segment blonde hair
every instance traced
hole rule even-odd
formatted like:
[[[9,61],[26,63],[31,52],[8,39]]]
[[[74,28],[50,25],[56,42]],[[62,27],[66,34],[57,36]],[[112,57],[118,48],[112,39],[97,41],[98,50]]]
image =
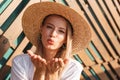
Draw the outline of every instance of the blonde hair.
[[[69,58],[71,56],[72,50],[72,28],[70,27],[72,27],[68,21],[67,22],[68,26],[67,24],[67,36],[66,49],[65,50],[63,49],[64,52],[62,53],[61,58],[66,59],[64,58]]]
[[[71,57],[72,49],[72,40],[73,30],[71,25],[68,20],[67,22],[66,20],[67,24],[67,32],[66,36],[67,36],[66,49],[62,49],[61,51],[62,53],[61,57],[64,61],[64,59],[69,59]],[[63,71],[66,66],[66,64],[59,72],[59,80],[60,78],[60,77]]]

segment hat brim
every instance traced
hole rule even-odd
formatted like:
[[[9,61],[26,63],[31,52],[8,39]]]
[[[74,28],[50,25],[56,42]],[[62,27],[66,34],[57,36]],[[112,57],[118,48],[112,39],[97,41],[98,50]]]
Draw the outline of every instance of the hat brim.
[[[82,49],[86,47],[88,44],[91,38],[91,31],[88,24],[84,19],[82,16],[72,9],[67,6],[65,6],[59,3],[53,2],[41,2],[39,3],[35,3],[28,7],[25,11],[22,18],[22,24],[23,30],[25,34],[30,41],[33,45],[37,46],[37,41],[40,34],[40,27],[44,18],[49,15],[51,14],[55,14],[60,15],[67,19],[71,24],[73,28],[74,31],[73,36],[73,44],[72,42],[73,53],[78,52]]]

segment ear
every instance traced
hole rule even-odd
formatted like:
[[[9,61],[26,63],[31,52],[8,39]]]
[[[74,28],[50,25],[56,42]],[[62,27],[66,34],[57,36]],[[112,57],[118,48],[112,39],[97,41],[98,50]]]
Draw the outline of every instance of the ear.
[[[64,46],[64,44],[67,45],[67,41],[65,40],[63,44]]]

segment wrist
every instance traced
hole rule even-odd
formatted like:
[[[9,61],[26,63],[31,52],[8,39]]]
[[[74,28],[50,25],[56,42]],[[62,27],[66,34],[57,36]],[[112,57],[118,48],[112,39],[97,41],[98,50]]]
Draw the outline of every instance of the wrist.
[[[34,79],[32,80],[45,80],[45,71],[43,71],[36,69],[34,75]]]
[[[50,73],[51,72],[46,72],[46,76],[45,77],[46,79],[44,80],[59,80],[59,77],[58,72]]]

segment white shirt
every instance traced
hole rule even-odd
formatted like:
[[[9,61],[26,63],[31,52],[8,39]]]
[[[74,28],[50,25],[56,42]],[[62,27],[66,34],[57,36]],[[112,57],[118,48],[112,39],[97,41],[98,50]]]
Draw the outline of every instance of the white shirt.
[[[11,80],[33,80],[34,72],[34,67],[33,63],[32,63],[30,58],[29,55],[26,54],[22,54],[17,56],[13,59],[12,63],[11,76]],[[61,76],[61,79],[59,80],[80,80],[80,76],[83,69],[82,65],[77,61],[72,59],[71,58],[68,64],[64,70]]]

